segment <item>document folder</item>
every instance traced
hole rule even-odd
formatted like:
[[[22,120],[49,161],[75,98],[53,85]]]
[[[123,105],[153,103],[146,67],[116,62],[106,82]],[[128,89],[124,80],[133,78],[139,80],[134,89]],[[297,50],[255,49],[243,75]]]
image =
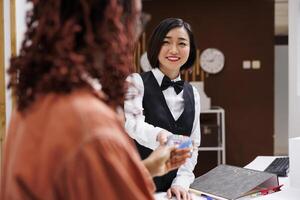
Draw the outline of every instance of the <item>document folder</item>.
[[[199,194],[203,194],[212,198],[220,200],[233,200],[238,199],[245,196],[257,193],[264,191],[269,188],[274,188],[279,187],[279,184],[277,175],[266,172],[263,172],[234,166],[226,165],[219,165],[205,174],[195,179],[195,181],[191,184],[190,189],[191,191]]]

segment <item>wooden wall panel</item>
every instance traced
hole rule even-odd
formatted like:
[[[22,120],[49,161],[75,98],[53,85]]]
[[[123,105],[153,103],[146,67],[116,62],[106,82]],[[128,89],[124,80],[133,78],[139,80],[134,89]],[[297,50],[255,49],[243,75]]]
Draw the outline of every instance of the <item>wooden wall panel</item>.
[[[15,18],[16,0],[10,0],[8,1],[0,0],[0,155],[2,155],[2,148],[3,142],[5,138],[6,125],[9,119],[6,119],[6,112],[7,106],[10,106],[10,103],[6,101],[5,95],[7,90],[5,85],[7,76],[5,78],[6,68],[6,57],[10,55],[16,55],[16,20]],[[9,12],[5,12],[10,16],[4,15],[4,8],[8,6],[9,8]],[[10,34],[10,42],[5,44],[5,42],[9,36],[4,34]],[[10,26],[10,31],[5,29]],[[10,48],[7,48],[8,47],[4,45],[10,45]],[[8,25],[9,21],[10,23],[8,27]]]
[[[154,27],[163,19],[169,17],[178,17],[182,18],[190,23],[194,31],[198,47],[201,51],[206,48],[213,47],[218,48],[225,54],[225,66],[222,72],[218,74],[206,77],[205,82],[205,90],[207,94],[212,100],[212,104],[225,108],[226,122],[226,137],[227,163],[240,166],[243,166],[252,160],[258,155],[273,155],[274,113],[274,2],[271,0],[203,0],[199,1],[189,0],[166,0],[160,1],[152,0],[143,2],[143,10],[151,14],[152,19],[146,29],[146,34],[149,35]],[[242,64],[243,60],[261,60],[261,70],[242,70]],[[202,163],[207,162],[203,159]]]

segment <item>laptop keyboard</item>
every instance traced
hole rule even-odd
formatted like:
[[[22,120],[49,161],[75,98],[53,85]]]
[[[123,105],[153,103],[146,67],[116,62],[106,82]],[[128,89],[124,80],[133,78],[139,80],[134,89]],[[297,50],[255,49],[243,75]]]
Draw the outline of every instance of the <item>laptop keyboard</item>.
[[[272,162],[264,171],[276,174],[279,176],[284,177],[286,177],[289,170],[289,157],[280,157],[278,158],[277,158],[273,161]]]

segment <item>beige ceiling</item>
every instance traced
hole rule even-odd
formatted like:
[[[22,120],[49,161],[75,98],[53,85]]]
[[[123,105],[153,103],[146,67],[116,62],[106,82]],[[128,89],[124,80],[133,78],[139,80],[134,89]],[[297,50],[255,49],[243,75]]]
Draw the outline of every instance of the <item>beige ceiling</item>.
[[[275,0],[275,35],[288,35],[288,0]]]

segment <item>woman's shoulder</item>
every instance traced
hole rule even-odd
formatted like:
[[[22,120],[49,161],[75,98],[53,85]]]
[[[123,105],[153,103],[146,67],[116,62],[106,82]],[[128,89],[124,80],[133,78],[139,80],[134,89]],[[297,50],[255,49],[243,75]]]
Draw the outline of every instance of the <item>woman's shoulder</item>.
[[[69,100],[69,105],[74,112],[77,113],[82,116],[86,117],[99,116],[97,117],[115,118],[116,114],[116,112],[104,102],[104,99],[100,98],[98,94],[93,92],[94,91],[86,90],[80,90],[82,91],[77,91],[72,94],[68,100]]]
[[[129,91],[136,88],[140,90],[143,88],[144,88],[144,84],[141,76],[139,73],[133,73],[129,75],[126,80],[129,84]]]
[[[137,82],[142,81],[141,76],[139,73],[133,73],[129,75],[126,79],[126,81],[131,82]]]
[[[82,134],[86,137],[95,137],[104,139],[108,137],[107,130],[110,132],[114,131],[114,135],[118,135],[118,136],[122,135],[122,129],[124,121],[123,115],[117,113],[117,111],[106,104],[106,102],[101,99],[91,91],[87,90],[82,91],[77,91],[70,95],[70,96],[64,104],[64,106],[67,106],[73,116],[67,116],[73,119],[73,123],[74,127],[79,127],[77,128],[83,130]]]
[[[47,118],[52,119],[50,118],[69,119],[70,121],[74,121],[74,124],[79,122],[83,120],[85,121],[89,121],[89,119],[98,117],[99,118],[111,119],[115,119],[116,114],[113,109],[108,106],[101,97],[92,91],[88,89],[79,89],[67,94],[48,94],[38,99],[37,101],[30,110],[30,112],[43,112],[47,114]]]

